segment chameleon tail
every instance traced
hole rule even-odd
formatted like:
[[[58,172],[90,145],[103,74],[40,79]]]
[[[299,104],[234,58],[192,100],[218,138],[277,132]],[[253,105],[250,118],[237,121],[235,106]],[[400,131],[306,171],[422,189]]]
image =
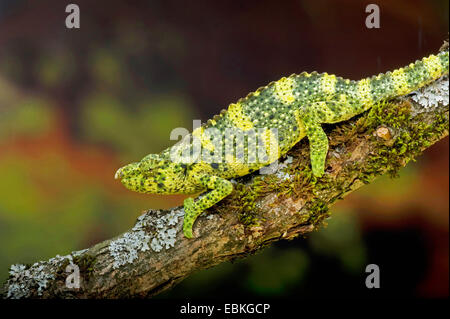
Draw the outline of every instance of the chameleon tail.
[[[375,76],[369,79],[361,80],[370,83],[371,89],[371,99],[375,102],[389,99],[404,95],[412,92],[441,77],[449,72],[449,51],[445,50],[436,55],[431,55],[408,65],[408,66],[389,72]]]
[[[404,76],[401,75],[402,69],[397,70],[393,72],[393,80],[398,82],[403,81],[406,83],[399,85],[401,86],[406,86],[399,91],[400,95],[406,94],[416,90],[421,87],[431,82],[436,80],[445,74],[448,74],[449,68],[449,50],[440,52],[438,55],[431,55],[413,63],[403,69]]]

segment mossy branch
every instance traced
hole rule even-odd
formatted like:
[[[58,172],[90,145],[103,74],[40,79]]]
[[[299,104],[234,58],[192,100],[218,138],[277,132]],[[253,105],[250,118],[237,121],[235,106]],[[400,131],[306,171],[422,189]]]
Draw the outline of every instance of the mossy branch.
[[[102,298],[147,297],[155,295],[175,285],[195,271],[209,267],[251,254],[275,241],[292,239],[300,235],[304,235],[316,229],[329,214],[328,208],[338,200],[385,173],[395,176],[399,169],[418,156],[426,148],[449,134],[448,80],[447,76],[420,90],[417,94],[390,101],[346,122],[325,127],[330,143],[326,172],[322,178],[316,179],[311,174],[308,143],[305,139],[289,152],[288,156],[277,172],[271,175],[252,175],[241,178],[235,183],[235,191],[227,198],[200,217],[194,226],[194,239],[184,239],[181,229],[183,212],[181,208],[164,211],[148,211],[139,218],[133,229],[113,239],[105,241],[83,251],[26,266],[14,265],[10,272],[10,277],[3,287],[3,296],[11,298]],[[80,271],[80,288],[68,288],[66,284],[68,265],[77,265]]]

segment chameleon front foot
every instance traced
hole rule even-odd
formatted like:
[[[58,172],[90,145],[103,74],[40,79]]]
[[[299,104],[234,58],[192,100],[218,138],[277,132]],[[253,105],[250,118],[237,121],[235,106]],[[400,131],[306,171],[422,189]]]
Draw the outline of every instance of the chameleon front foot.
[[[193,225],[196,219],[199,214],[197,213],[196,212],[193,198],[188,198],[184,200],[184,210],[185,212],[183,224],[183,232],[185,237],[188,238],[192,238],[193,236],[192,231]]]
[[[198,184],[206,189],[212,189],[212,190],[204,194],[194,202],[194,198],[187,198],[184,202],[184,209],[185,213],[183,225],[183,232],[186,238],[192,238],[192,228],[195,221],[201,213],[221,200],[232,192],[233,186],[231,182],[225,179],[215,176],[202,175],[198,177]]]

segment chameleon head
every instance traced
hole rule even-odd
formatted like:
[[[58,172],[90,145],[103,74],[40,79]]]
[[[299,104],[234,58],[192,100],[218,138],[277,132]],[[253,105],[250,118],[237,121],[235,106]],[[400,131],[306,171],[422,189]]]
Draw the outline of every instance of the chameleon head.
[[[186,166],[178,163],[174,163],[169,160],[161,158],[158,154],[152,154],[147,156],[139,162],[129,164],[117,170],[115,175],[115,179],[120,179],[123,185],[128,189],[142,193],[163,194],[173,194],[178,193],[179,188],[183,185],[183,181],[185,177]]]

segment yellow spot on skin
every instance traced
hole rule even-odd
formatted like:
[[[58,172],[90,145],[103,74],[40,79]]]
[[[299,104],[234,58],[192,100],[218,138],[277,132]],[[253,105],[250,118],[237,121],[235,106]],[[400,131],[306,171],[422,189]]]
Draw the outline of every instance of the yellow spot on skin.
[[[430,76],[434,79],[438,78],[441,74],[442,73],[442,69],[441,64],[439,58],[435,55],[430,55],[429,57],[423,58],[423,61],[426,68]]]
[[[203,134],[204,129],[203,127],[199,127],[193,131],[192,134],[195,137],[201,138],[201,137]]]
[[[324,101],[319,101],[315,103],[315,106],[320,110],[325,110],[323,109],[327,108],[327,103]]]
[[[365,79],[358,81],[358,92],[359,98],[362,103],[363,104],[368,105],[372,105],[373,103],[371,95],[370,80],[371,79]]]
[[[297,134],[296,139],[293,139],[293,141],[292,146],[293,146],[299,142],[302,138],[306,136],[306,130],[300,116],[300,112],[297,110],[295,110],[294,113],[295,118],[297,125],[298,132],[294,132],[292,133]]]
[[[236,103],[234,104],[230,104],[229,108],[228,109],[227,115],[231,122],[238,128],[242,130],[248,130],[252,128],[253,128],[253,124],[251,120],[248,116],[243,113],[242,107],[240,103]]]
[[[214,174],[214,171],[211,166],[210,163],[206,163],[201,161],[196,163],[192,167],[192,169],[189,173],[191,178],[196,179],[196,177],[199,177],[206,174],[210,174],[210,175]],[[199,189],[198,190],[198,184],[197,187],[194,187],[192,192],[189,193],[194,193],[198,193]]]
[[[201,142],[202,147],[212,152],[215,150],[214,144],[211,142],[206,134],[204,134],[204,129],[203,127],[199,127],[192,132],[192,136],[199,138]]]
[[[398,95],[403,95],[409,92],[410,92],[405,73],[403,68],[401,68],[397,70],[393,70],[391,79]]]
[[[271,163],[278,159],[279,158],[280,150],[278,142],[278,137],[271,129],[265,128],[262,134],[262,138],[261,138],[264,144],[266,155],[267,153],[268,159],[267,164]]]
[[[292,78],[286,78],[284,77],[276,82],[275,83],[275,93],[278,99],[284,104],[292,104],[295,100],[295,98],[293,94],[293,90],[294,82]]]
[[[348,105],[348,100],[346,95],[344,94],[340,94],[339,99],[340,104],[343,105]]]
[[[210,189],[214,188],[214,186],[218,178],[217,176],[214,176],[210,177],[210,178],[208,182],[207,187]]]
[[[248,164],[247,164],[243,161],[239,161],[233,156],[229,154],[225,154],[225,161],[229,166],[232,171],[238,176],[243,176],[249,174],[249,169]]]
[[[325,120],[328,121],[332,119],[334,114],[328,106],[327,102],[321,101],[318,102],[313,105],[317,108],[317,109],[323,111],[325,115]]]
[[[296,111],[295,109],[294,114],[299,131],[300,139],[304,137],[306,135],[306,131],[302,119],[301,121],[300,113],[297,109]]]
[[[325,73],[321,79],[321,88],[324,93],[330,95],[334,93],[335,91],[336,80],[336,76],[334,75],[330,75],[326,73]]]

